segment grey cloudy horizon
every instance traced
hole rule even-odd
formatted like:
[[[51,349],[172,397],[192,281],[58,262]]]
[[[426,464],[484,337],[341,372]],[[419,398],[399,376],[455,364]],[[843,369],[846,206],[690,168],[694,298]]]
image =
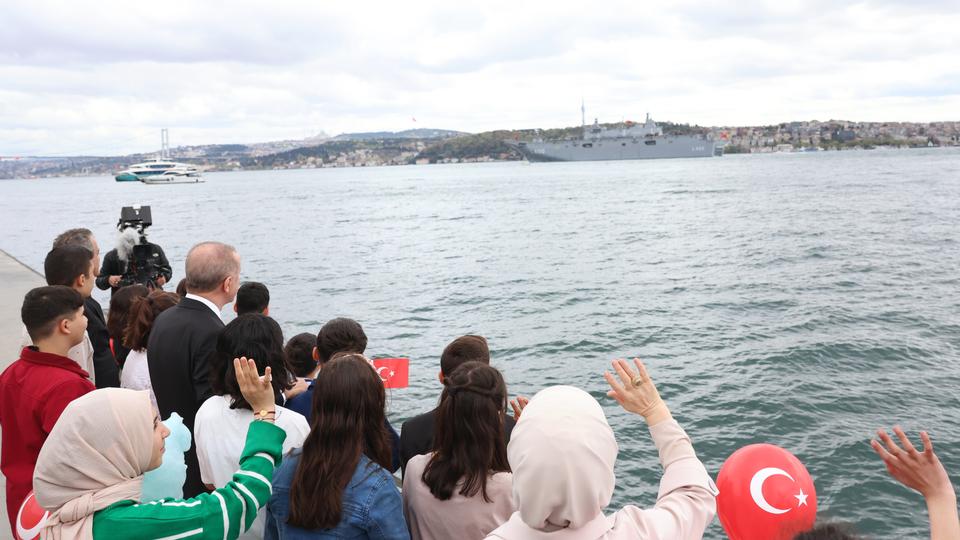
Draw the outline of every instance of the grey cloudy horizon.
[[[160,128],[169,128],[173,145],[264,142],[346,132],[434,128],[473,131],[578,125],[582,97],[589,117],[608,122],[642,118],[647,111],[656,119],[715,126],[762,125],[796,120],[911,121],[960,121],[960,4],[956,0],[892,1],[667,2],[663,3],[600,1],[589,5],[539,1],[439,2],[248,2],[71,2],[42,0],[0,4],[0,155],[115,155],[156,150]]]

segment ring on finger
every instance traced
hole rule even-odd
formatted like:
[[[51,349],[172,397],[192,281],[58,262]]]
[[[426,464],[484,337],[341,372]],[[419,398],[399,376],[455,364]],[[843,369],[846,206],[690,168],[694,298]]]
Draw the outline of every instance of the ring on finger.
[[[644,382],[644,378],[640,375],[638,375],[632,379],[631,382],[634,387],[638,387],[642,385]]]

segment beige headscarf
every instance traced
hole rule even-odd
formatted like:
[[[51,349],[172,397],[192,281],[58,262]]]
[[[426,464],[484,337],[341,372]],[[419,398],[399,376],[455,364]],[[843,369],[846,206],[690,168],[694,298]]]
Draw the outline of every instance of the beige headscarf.
[[[548,531],[564,528],[577,529],[600,515],[611,500],[615,485],[614,466],[618,451],[614,435],[598,402],[586,392],[570,386],[555,386],[539,391],[523,410],[521,417],[512,433],[508,448],[508,458],[513,474],[513,494],[522,522],[534,529]]]
[[[92,539],[94,513],[114,503],[125,500],[140,501],[143,475],[151,460],[154,415],[148,392],[114,388],[93,391],[71,402],[65,409],[41,449],[36,467],[33,485],[37,503],[51,512],[40,538],[53,540],[70,539]]]

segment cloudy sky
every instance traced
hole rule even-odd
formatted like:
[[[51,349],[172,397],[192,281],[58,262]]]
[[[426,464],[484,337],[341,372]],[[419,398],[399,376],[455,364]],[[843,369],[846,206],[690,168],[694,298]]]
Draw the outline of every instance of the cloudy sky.
[[[159,128],[169,127],[172,145],[251,142],[302,138],[316,134],[432,127],[476,132],[501,128],[553,127],[579,124],[581,97],[586,101],[587,117],[608,121],[642,118],[646,111],[658,119],[709,125],[748,125],[810,119],[917,121],[960,120],[960,2],[956,0],[870,0],[852,3],[841,0],[562,2],[556,0],[414,1],[146,1],[15,0],[0,3],[0,156],[29,155],[117,154],[152,151],[159,147]]]

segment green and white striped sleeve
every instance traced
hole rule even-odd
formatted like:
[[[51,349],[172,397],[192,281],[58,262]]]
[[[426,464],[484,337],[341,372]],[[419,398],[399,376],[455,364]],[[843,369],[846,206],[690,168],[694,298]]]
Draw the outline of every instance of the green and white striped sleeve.
[[[282,444],[286,436],[285,431],[269,422],[253,421],[250,426],[239,469],[227,485],[211,493],[186,500],[167,499],[140,504],[130,501],[119,502],[94,514],[94,540],[123,538],[133,540],[156,540],[199,539],[222,540],[235,539],[252,525],[259,509],[266,505],[272,492],[271,480],[275,467],[281,463]]]

